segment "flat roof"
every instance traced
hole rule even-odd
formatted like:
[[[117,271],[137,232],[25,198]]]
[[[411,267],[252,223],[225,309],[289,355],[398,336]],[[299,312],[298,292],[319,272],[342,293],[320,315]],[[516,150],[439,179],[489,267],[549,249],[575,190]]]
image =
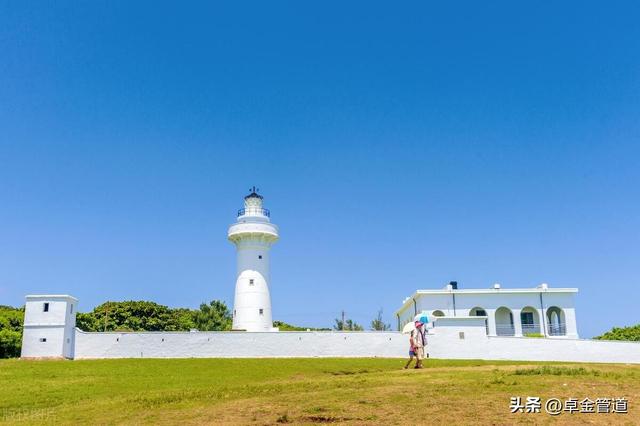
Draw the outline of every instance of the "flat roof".
[[[35,294],[30,295],[26,295],[25,298],[28,299],[42,298],[55,299],[71,299],[75,301],[78,301],[78,299],[74,297],[69,295],[59,294],[45,294],[41,295],[37,294]]]
[[[446,294],[453,293],[457,294],[464,293],[478,294],[487,293],[528,293],[551,292],[574,293],[578,292],[578,288],[549,288],[545,289],[541,288],[522,288],[520,289],[490,288],[488,289],[464,289],[450,290],[446,289],[434,290],[416,290],[414,294]]]
[[[405,299],[401,307],[395,312],[396,314],[404,310],[405,308],[413,299],[422,294],[431,294],[435,295],[442,294],[512,294],[535,293],[577,293],[579,288],[552,288],[546,287],[524,288],[500,288],[489,288],[467,289],[450,289],[446,288],[442,289],[427,289],[417,290],[410,296]]]

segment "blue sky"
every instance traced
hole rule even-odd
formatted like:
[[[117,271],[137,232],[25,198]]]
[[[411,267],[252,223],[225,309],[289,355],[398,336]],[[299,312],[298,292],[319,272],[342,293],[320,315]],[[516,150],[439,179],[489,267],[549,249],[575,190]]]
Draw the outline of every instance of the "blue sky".
[[[381,307],[388,322],[403,299],[418,288],[439,288],[454,279],[464,288],[534,286],[544,281],[555,287],[578,286],[577,313],[580,333],[587,338],[607,329],[639,322],[640,202],[640,7],[637,2],[408,2],[232,2],[228,4],[141,2],[3,2],[0,12],[0,304],[21,305],[26,293],[69,293],[79,298],[84,311],[106,300],[146,299],[173,306],[195,307],[204,300],[219,299],[232,303],[235,275],[235,253],[225,234],[249,187],[258,185],[282,235],[272,254],[272,296],[275,319],[308,326],[329,326],[343,309],[358,322],[367,324]]]

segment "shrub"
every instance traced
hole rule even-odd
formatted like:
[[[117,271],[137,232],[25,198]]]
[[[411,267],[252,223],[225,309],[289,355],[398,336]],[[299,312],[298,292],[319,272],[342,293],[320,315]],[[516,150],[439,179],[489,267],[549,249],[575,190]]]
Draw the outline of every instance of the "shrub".
[[[640,323],[638,325],[620,328],[616,327],[600,336],[595,337],[594,339],[605,340],[611,340],[634,341],[640,341]]]
[[[22,333],[16,331],[4,329],[0,331],[0,358],[6,358],[19,357],[21,352],[21,347]]]
[[[232,317],[225,303],[220,301],[215,300],[207,304],[204,303],[200,305],[200,310],[195,312],[193,316],[194,323],[200,331],[221,331],[230,330],[232,327]]]
[[[0,306],[0,358],[20,357],[22,336],[22,329],[24,314],[24,310],[21,308],[15,308],[2,305],[4,306]]]
[[[305,331],[309,330],[310,331],[329,331],[332,329],[326,328],[322,328],[302,327],[293,325],[286,323],[282,321],[274,321],[273,324],[274,327],[278,327],[280,331]]]
[[[583,367],[576,367],[552,366],[548,366],[547,365],[543,366],[534,368],[516,369],[513,374],[518,375],[552,375],[556,376],[565,375],[573,376],[580,375],[598,375],[600,371],[592,370],[588,370]]]

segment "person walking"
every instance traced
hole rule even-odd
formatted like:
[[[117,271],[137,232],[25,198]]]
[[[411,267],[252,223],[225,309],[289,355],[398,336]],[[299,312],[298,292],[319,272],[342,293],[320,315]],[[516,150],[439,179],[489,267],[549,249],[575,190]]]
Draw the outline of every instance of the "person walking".
[[[426,345],[426,339],[423,328],[423,323],[419,321],[415,321],[415,329],[411,333],[411,337],[410,341],[413,348],[416,359],[416,364],[414,368],[418,369],[423,367],[422,363],[424,358],[424,349]]]
[[[409,340],[410,344],[409,355],[409,359],[404,367],[404,369],[408,369],[411,363],[414,359],[415,355],[415,351],[412,342],[412,337],[410,337]]]

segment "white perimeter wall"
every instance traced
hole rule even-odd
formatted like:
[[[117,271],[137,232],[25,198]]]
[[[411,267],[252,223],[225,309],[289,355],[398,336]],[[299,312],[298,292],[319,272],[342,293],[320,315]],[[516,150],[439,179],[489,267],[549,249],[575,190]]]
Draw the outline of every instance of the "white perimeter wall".
[[[395,332],[278,332],[274,333],[220,332],[189,332],[89,333],[76,330],[75,358],[202,358],[215,357],[230,358],[240,357],[379,357],[402,358],[408,357],[408,336]],[[427,352],[431,358],[542,361],[596,362],[605,363],[640,363],[640,343],[548,338],[498,337],[487,337],[483,318],[465,317],[438,319],[436,326],[428,337]]]
[[[433,331],[434,335],[428,337],[428,352],[432,358],[500,360],[546,361],[588,362],[609,363],[640,363],[640,342],[599,341],[595,340],[556,338],[536,338],[487,336],[483,318],[471,317],[439,318]]]
[[[241,332],[192,332],[88,333],[76,329],[75,358],[158,358],[261,357],[403,357],[408,356],[408,336],[395,332],[259,332],[255,333]]]

